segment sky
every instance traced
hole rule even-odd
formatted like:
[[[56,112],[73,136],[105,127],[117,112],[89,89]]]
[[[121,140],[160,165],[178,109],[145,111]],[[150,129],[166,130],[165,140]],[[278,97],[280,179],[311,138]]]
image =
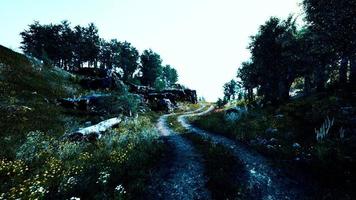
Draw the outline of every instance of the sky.
[[[99,36],[107,40],[115,38],[121,41],[127,41],[133,44],[140,52],[149,48],[161,55],[164,64],[169,64],[177,69],[180,83],[190,88],[197,90],[199,96],[203,96],[210,101],[214,101],[223,95],[222,85],[235,77],[237,70],[242,62],[248,60],[250,56],[247,47],[250,41],[250,36],[256,34],[260,26],[272,16],[285,18],[292,14],[299,16],[301,12],[300,0],[169,0],[63,0],[59,1],[37,0],[0,0],[0,44],[19,51],[21,39],[19,33],[36,20],[43,24],[50,23],[59,23],[63,20],[69,20],[73,26],[78,25],[86,25],[91,22],[95,23],[99,30]]]

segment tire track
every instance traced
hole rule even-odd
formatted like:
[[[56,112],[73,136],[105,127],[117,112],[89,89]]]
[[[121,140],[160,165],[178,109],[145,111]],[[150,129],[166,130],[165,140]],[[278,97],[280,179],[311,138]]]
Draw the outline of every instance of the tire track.
[[[212,111],[215,107],[211,106],[208,110],[200,113],[192,113],[179,116],[178,119],[182,126],[191,132],[209,138],[212,142],[220,144],[230,149],[236,157],[242,161],[245,166],[247,173],[244,178],[253,198],[253,199],[274,200],[279,200],[284,199],[289,200],[304,199],[308,199],[305,191],[305,186],[301,183],[284,176],[281,170],[271,167],[267,159],[257,153],[250,150],[244,145],[222,136],[202,130],[188,123],[187,117],[204,115]]]

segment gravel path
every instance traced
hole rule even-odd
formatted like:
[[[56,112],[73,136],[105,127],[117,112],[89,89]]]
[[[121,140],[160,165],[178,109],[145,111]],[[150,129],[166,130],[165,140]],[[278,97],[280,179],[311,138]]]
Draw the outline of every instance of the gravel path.
[[[186,200],[201,199],[211,199],[210,193],[205,187],[207,179],[204,175],[204,168],[201,155],[197,153],[190,141],[182,137],[167,126],[167,117],[175,114],[161,116],[158,122],[157,126],[162,136],[170,147],[170,153],[157,171],[153,176],[150,191],[149,199],[165,199],[169,200],[180,199]],[[187,114],[195,113],[194,112],[187,112]],[[204,109],[202,108],[198,110]]]
[[[213,142],[221,144],[231,149],[235,156],[244,163],[247,173],[245,179],[253,199],[273,200],[292,199],[290,200],[302,199],[306,199],[305,186],[303,184],[286,177],[279,169],[272,168],[268,161],[262,156],[246,148],[246,146],[225,137],[202,130],[189,124],[186,118],[192,116],[197,116],[206,114],[212,111],[214,107],[211,107],[207,110],[200,113],[194,113],[182,115],[178,117],[178,121],[187,129],[191,132],[211,139]]]

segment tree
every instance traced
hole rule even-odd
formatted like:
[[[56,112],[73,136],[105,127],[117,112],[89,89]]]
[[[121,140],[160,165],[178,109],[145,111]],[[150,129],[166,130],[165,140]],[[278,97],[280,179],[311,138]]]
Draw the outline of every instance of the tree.
[[[120,43],[119,44],[120,52],[120,56],[117,58],[119,59],[118,62],[119,66],[122,70],[123,73],[122,78],[124,82],[132,81],[134,73],[138,70],[139,65],[138,64],[139,54],[138,50],[134,47],[128,42],[124,41],[126,42]]]
[[[298,64],[295,50],[297,46],[296,36],[297,32],[295,22],[291,16],[286,20],[282,21],[278,18],[272,17],[265,24],[261,26],[258,34],[252,37],[252,41],[249,47],[252,55],[252,61],[253,65],[245,69],[252,69],[257,81],[251,85],[259,85],[259,91],[264,98],[265,101],[274,104],[288,100],[290,87],[297,75],[299,65]]]
[[[141,83],[144,85],[153,87],[155,85],[157,78],[161,77],[162,71],[162,61],[159,54],[155,53],[150,48],[149,50],[145,50],[140,57],[141,61],[141,64],[140,69],[142,74],[141,79]]]
[[[240,69],[239,69],[237,74],[237,78],[240,78],[242,82],[242,86],[247,89],[247,98],[250,102],[253,101],[253,89],[257,87],[258,85],[258,76],[257,69],[253,62],[251,61],[246,61],[248,62],[243,62]]]
[[[35,21],[34,24],[29,25],[29,29],[24,31],[20,33],[23,39],[21,48],[23,49],[25,53],[42,60],[47,60],[51,61],[55,64],[60,65],[60,46],[61,42],[60,37],[60,31],[62,27],[61,25],[55,25],[51,24],[47,25],[40,25],[39,22]]]
[[[61,67],[66,69],[69,70],[69,65],[71,65],[74,58],[74,50],[75,38],[74,31],[71,29],[70,24],[69,22],[65,20],[66,21],[62,21],[61,25],[60,36],[60,56],[62,63],[61,62]]]
[[[223,108],[227,103],[227,102],[224,98],[224,100],[220,98],[219,98],[216,103],[217,107],[219,108]]]
[[[223,89],[224,87],[224,99],[228,100],[226,101],[235,100],[238,88],[238,85],[236,81],[234,80],[233,80],[229,81],[230,82],[224,84]]]
[[[339,68],[339,75],[340,83],[343,84],[347,81],[347,68],[351,60],[351,82],[356,85],[356,17],[356,0],[304,0],[303,3],[306,15],[306,19],[309,23],[312,30],[319,35],[322,35],[328,41],[329,51],[334,52],[340,61]]]
[[[163,77],[166,87],[170,87],[175,84],[178,80],[178,74],[176,70],[176,69],[173,68],[169,65],[165,65],[167,66],[163,67]]]
[[[114,39],[109,42],[106,41],[102,39],[100,42],[100,51],[99,55],[100,67],[104,69],[111,69],[119,67],[120,57],[121,51],[120,47],[120,43],[115,39]]]
[[[84,50],[83,58],[85,62],[88,62],[89,67],[93,65],[94,65],[95,68],[97,64],[97,61],[100,49],[100,39],[98,34],[98,30],[96,26],[92,23],[88,24],[88,27],[84,28],[83,31],[82,47]]]

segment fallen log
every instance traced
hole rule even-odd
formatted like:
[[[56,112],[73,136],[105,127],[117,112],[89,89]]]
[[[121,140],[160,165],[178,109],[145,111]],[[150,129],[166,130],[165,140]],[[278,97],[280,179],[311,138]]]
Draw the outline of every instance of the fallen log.
[[[66,138],[67,138],[72,141],[94,141],[101,138],[103,132],[104,132],[113,127],[117,125],[121,122],[121,118],[117,117],[106,120],[105,120],[97,124],[84,128],[79,129],[79,130],[72,133],[67,134]]]

